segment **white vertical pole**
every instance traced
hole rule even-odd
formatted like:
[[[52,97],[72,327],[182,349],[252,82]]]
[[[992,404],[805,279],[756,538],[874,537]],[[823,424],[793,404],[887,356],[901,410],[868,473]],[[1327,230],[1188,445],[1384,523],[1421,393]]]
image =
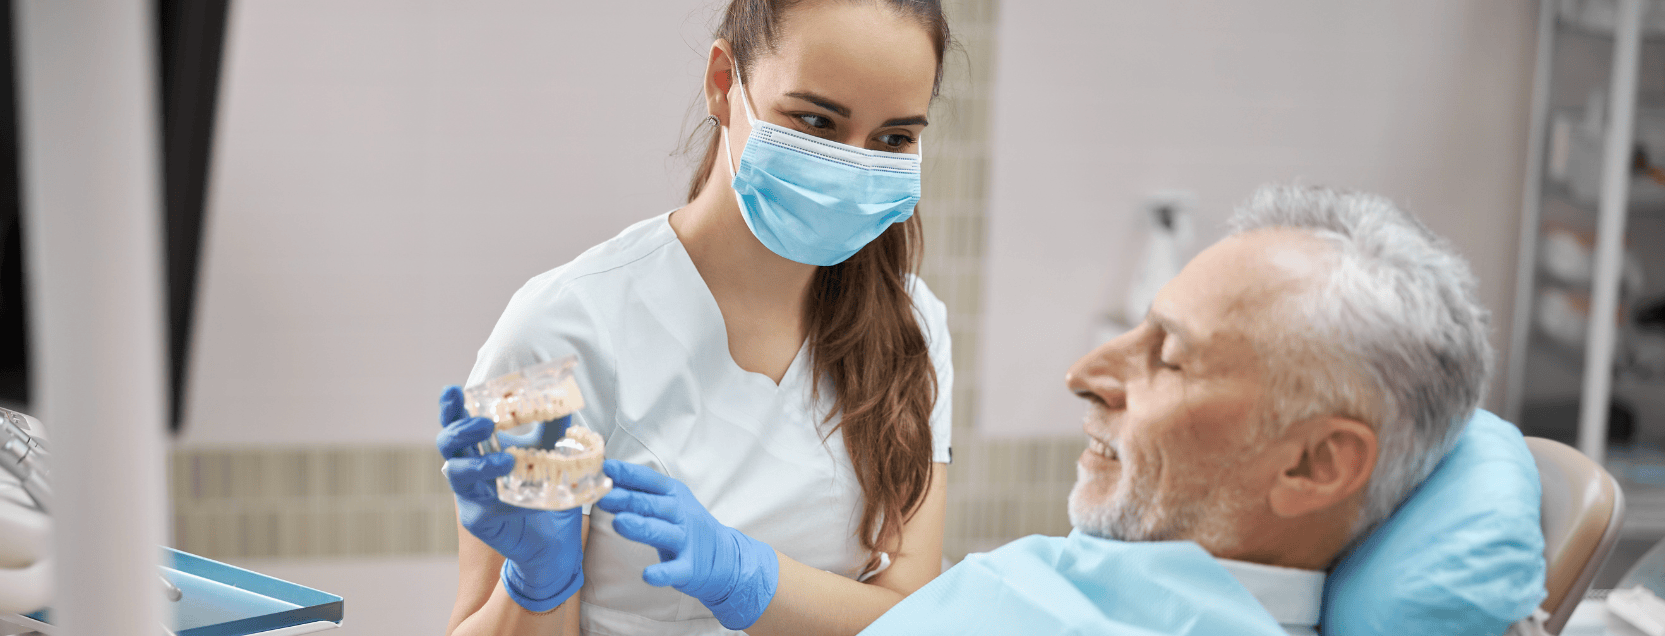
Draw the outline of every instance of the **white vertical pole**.
[[[1616,27],[1606,137],[1603,153],[1602,177],[1589,328],[1586,349],[1579,424],[1578,444],[1581,451],[1598,463],[1604,461],[1616,333],[1615,316],[1620,285],[1624,230],[1628,205],[1628,187],[1631,176],[1632,146],[1644,0],[1620,0]]]
[[[52,476],[57,505],[54,510],[57,580],[52,619],[65,635],[159,635],[163,609],[157,566],[164,525],[164,378],[157,83],[151,3],[128,0],[24,0],[17,5],[23,188],[28,250],[38,416],[53,435]]]
[[[1553,66],[1556,14],[1555,10],[1556,0],[1540,0],[1535,69],[1533,83],[1528,146],[1527,171],[1525,178],[1517,253],[1517,269],[1505,384],[1505,418],[1519,424],[1522,411],[1527,352],[1533,323],[1535,279],[1545,157],[1545,148],[1548,131],[1549,92]]]

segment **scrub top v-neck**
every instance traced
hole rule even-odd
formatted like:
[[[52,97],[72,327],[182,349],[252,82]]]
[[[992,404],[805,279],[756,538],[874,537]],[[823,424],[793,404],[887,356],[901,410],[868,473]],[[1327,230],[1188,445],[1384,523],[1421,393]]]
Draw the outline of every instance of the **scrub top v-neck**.
[[[826,419],[834,400],[828,383],[814,400],[808,348],[801,348],[777,385],[767,376],[742,369],[732,360],[719,307],[669,224],[668,212],[638,223],[562,266],[533,278],[515,293],[479,354],[468,382],[473,384],[537,362],[573,354],[579,356],[578,382],[587,404],[573,419],[605,437],[607,457],[642,464],[683,481],[715,518],[809,566],[852,577],[868,557],[855,537],[863,500],[841,435],[832,431],[839,418]],[[586,634],[729,634],[701,603],[671,588],[655,588],[640,580],[643,568],[659,561],[653,548],[621,538],[612,530],[610,513],[585,508],[592,515],[585,557],[581,624]],[[949,462],[952,369],[945,307],[919,279],[910,277],[909,289],[938,379],[938,397],[930,419],[934,462]]]

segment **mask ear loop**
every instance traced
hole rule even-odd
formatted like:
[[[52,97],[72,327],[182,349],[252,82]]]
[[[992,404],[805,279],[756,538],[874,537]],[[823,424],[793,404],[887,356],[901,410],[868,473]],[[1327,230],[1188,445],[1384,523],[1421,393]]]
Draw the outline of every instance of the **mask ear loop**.
[[[728,126],[720,126],[721,132],[723,139],[725,152],[726,164],[730,169],[731,180],[736,176],[736,168],[733,161],[732,150],[729,139]]]
[[[741,95],[745,113],[748,119],[748,123],[755,127],[756,119],[737,66],[732,69],[736,85]],[[728,132],[729,126],[720,126],[725,148],[725,153],[730,171],[731,179],[737,175],[737,170],[732,155],[732,149]]]

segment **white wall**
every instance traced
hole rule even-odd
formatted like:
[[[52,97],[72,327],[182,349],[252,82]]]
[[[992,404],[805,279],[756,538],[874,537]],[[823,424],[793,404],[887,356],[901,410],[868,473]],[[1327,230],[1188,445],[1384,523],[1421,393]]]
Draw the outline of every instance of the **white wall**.
[[[686,161],[671,157],[689,126],[714,13],[707,0],[636,2],[289,0],[235,3],[229,31],[184,442],[191,445],[429,442],[437,428],[436,400],[443,385],[463,382],[479,348],[512,292],[529,277],[563,263],[632,222],[676,207],[686,184]]]
[[[1263,182],[1296,181],[1374,191],[1391,197],[1419,215],[1469,257],[1481,282],[1481,299],[1494,311],[1494,345],[1507,343],[1537,3],[1485,0],[1318,1],[1314,0],[1123,2],[1091,0],[1027,0],[1002,4],[997,36],[986,300],[984,311],[979,431],[990,436],[1080,435],[1081,404],[1061,386],[1065,369],[1093,345],[1093,318],[1121,300],[1140,252],[1134,208],[1152,191],[1171,187],[1198,194],[1198,249],[1219,238],[1230,208]]]

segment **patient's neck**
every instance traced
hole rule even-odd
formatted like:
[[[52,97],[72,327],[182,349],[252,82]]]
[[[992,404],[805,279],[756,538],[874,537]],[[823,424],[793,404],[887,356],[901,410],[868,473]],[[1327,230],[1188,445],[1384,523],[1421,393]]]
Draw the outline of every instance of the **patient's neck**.
[[[1356,506],[1339,506],[1334,508],[1295,518],[1281,518],[1268,514],[1261,517],[1247,519],[1241,524],[1235,547],[1217,549],[1208,547],[1215,557],[1282,567],[1309,570],[1326,570],[1351,540],[1353,524],[1358,517]]]

